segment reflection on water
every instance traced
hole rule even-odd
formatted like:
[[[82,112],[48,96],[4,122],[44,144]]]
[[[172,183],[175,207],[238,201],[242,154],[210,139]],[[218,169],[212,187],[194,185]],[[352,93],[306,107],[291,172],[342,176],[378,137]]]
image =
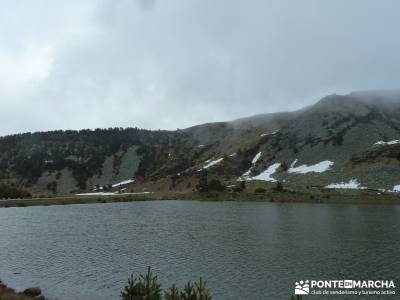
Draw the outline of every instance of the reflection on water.
[[[399,286],[400,256],[400,208],[396,206],[372,206],[258,203],[173,201],[146,202],[16,208],[0,209],[0,278],[18,289],[40,285],[46,295],[63,300],[102,300],[119,299],[119,293],[130,273],[144,272],[149,264],[156,271],[165,287],[174,282],[183,285],[185,281],[204,276],[216,300],[223,299],[288,299],[293,292],[295,281],[306,279],[393,279]],[[337,299],[352,299],[343,297]]]

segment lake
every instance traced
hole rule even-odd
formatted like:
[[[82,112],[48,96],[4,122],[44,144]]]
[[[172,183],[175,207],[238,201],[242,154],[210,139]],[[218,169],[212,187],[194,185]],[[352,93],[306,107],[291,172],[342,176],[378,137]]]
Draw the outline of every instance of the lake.
[[[119,293],[131,273],[144,273],[150,265],[158,275],[164,287],[176,282],[180,287],[188,280],[196,280],[200,276],[205,278],[215,300],[236,299],[257,300],[264,299],[287,300],[294,291],[294,282],[305,279],[378,279],[393,280],[400,286],[400,206],[253,203],[245,202],[148,201],[144,202],[14,208],[0,208],[0,278],[11,286],[20,289],[33,286],[40,286],[46,296],[63,300],[106,300],[119,299]],[[355,296],[341,296],[337,298],[332,296],[328,299],[361,299]]]

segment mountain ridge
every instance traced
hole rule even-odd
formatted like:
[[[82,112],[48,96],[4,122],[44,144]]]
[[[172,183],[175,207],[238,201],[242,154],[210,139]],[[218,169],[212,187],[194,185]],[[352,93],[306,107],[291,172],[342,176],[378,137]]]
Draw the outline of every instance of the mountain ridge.
[[[281,181],[288,185],[309,186],[337,186],[391,190],[400,184],[400,148],[397,143],[384,143],[400,140],[400,90],[386,91],[361,91],[343,95],[329,95],[314,104],[296,111],[257,115],[225,122],[202,124],[175,131],[162,130],[154,131],[135,128],[119,128],[71,131],[73,130],[27,133],[0,137],[0,183],[13,184],[30,190],[35,194],[71,194],[96,190],[115,189],[112,185],[128,180],[134,181],[119,187],[124,192],[163,191],[193,191],[205,175],[209,180],[217,179],[227,186],[237,184],[238,180],[251,180],[262,179],[267,182]],[[330,162],[328,167],[322,170],[312,168],[324,162]],[[272,166],[276,167],[272,173]]]

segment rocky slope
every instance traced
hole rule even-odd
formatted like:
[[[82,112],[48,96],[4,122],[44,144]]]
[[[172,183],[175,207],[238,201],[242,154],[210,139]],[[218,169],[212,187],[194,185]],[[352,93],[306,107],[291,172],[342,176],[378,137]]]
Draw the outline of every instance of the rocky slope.
[[[314,105],[295,112],[264,114],[228,122],[205,124],[177,131],[150,131],[133,128],[121,129],[46,132],[8,136],[0,139],[0,181],[26,188],[36,194],[65,194],[101,190],[121,190],[125,192],[158,191],[186,191],[196,189],[199,180],[216,178],[227,186],[237,184],[237,179],[246,180],[280,181],[295,186],[326,186],[332,188],[364,188],[391,190],[400,189],[400,130],[400,91],[355,92],[347,95],[329,95]]]

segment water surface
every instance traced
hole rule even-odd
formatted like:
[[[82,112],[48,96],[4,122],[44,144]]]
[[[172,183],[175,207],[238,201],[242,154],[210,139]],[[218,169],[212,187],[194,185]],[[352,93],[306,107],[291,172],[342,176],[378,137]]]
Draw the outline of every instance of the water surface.
[[[400,206],[289,204],[230,202],[153,201],[140,202],[0,209],[0,278],[11,286],[21,289],[32,286],[41,286],[45,295],[62,300],[106,300],[119,299],[119,293],[130,273],[144,272],[149,264],[156,271],[165,287],[175,282],[179,285],[202,276],[206,279],[215,299],[287,300],[294,290],[294,282],[303,279],[389,279],[400,285]],[[353,299],[358,297],[341,297],[336,299]]]

